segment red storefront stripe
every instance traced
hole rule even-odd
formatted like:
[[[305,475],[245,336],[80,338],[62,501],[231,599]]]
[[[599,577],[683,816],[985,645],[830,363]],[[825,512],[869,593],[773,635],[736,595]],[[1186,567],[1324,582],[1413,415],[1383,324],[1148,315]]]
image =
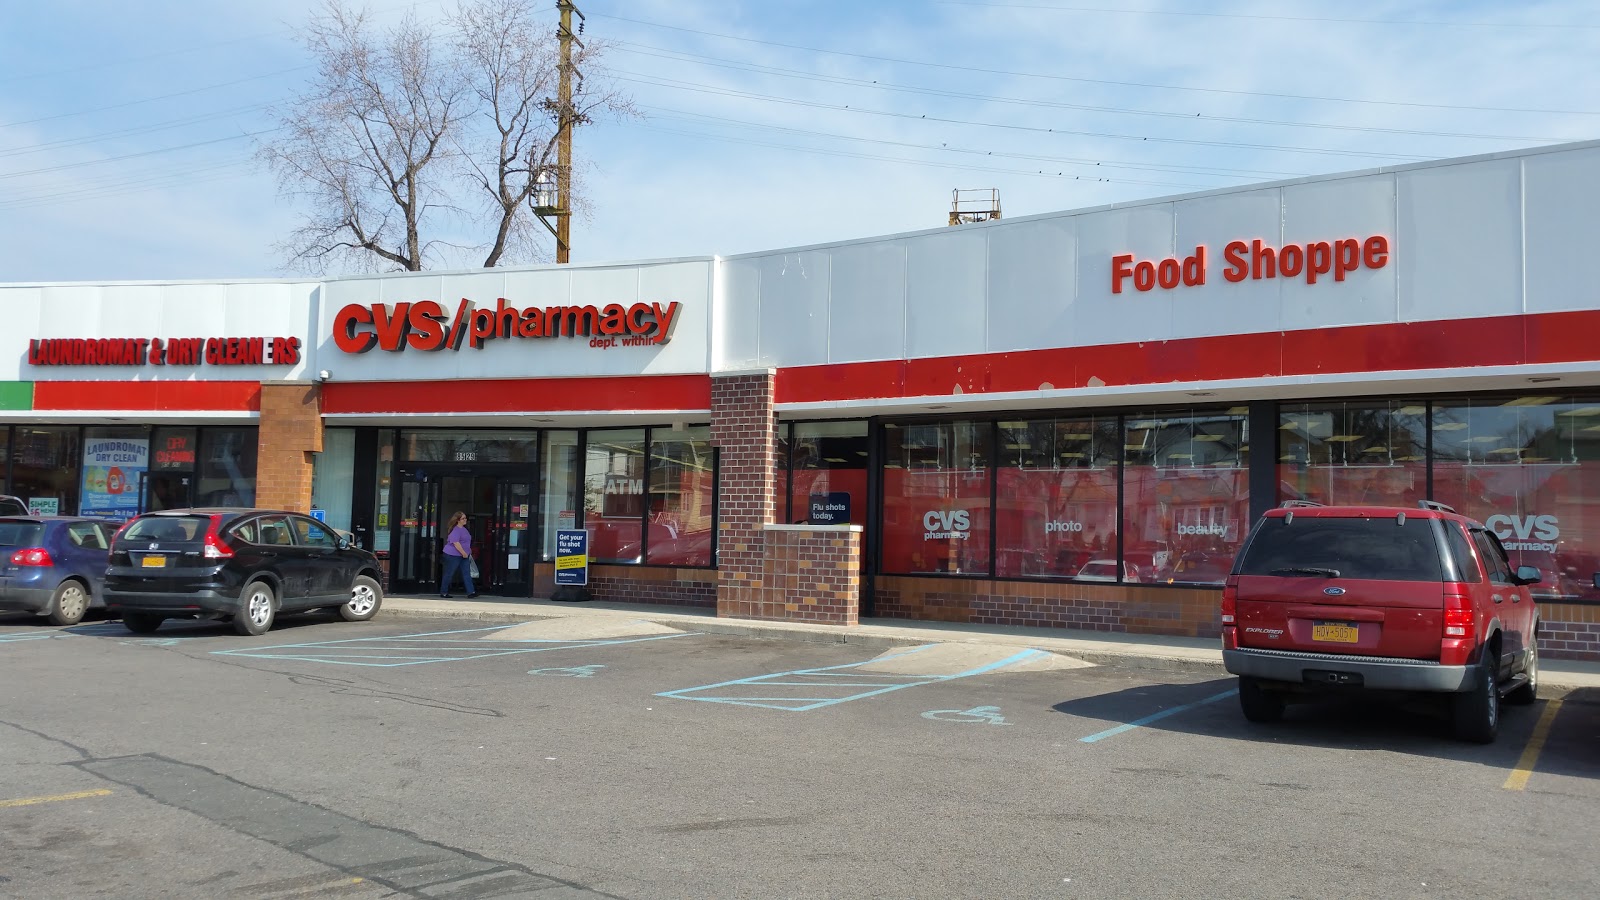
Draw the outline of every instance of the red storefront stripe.
[[[117,382],[95,381],[37,381],[34,386],[34,410],[218,411],[259,411],[261,387],[260,382],[223,381],[129,381]]]
[[[1600,310],[1427,322],[1372,325],[1149,342],[908,360],[837,364],[780,369],[775,394],[778,403],[809,403],[848,400],[943,396],[959,393],[991,393],[1084,388],[1092,383],[1108,386],[1181,383],[1305,375],[1550,364],[1600,359]]]
[[[701,374],[684,375],[394,382],[334,382],[323,385],[323,410],[324,414],[504,412],[557,412],[603,410],[710,410],[710,376]]]

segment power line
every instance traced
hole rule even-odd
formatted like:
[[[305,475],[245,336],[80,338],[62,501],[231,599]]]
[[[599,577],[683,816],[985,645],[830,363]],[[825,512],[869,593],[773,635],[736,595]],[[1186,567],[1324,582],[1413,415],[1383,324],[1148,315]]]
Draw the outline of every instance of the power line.
[[[775,47],[875,61],[993,75],[1140,88],[1337,103],[1468,111],[1600,116],[1600,111],[1481,106],[1365,99],[1219,88],[1101,79],[1006,70],[890,57],[799,45],[672,25],[624,16],[595,13],[594,16],[650,27]]]
[[[254,137],[281,129],[270,128],[258,131],[186,144],[123,155],[16,172],[0,173],[0,179],[7,179],[53,172],[184,150]]]
[[[1,129],[106,111],[199,93],[312,68],[310,64],[200,87],[120,103],[6,123],[0,123]]]
[[[191,125],[264,109],[273,104],[268,102],[182,118],[165,122],[36,144],[0,149],[0,158],[11,157],[93,143],[110,138],[147,134]]]
[[[674,61],[696,61],[704,65],[771,74],[826,83],[867,87],[884,90],[1008,104],[1143,116],[1262,125],[1419,136],[1496,140],[1520,140],[1544,142],[1559,142],[1573,139],[1565,137],[1447,132],[1382,127],[1300,122],[1188,112],[1175,112],[985,95],[885,82],[877,80],[828,75],[691,53],[618,40],[614,41],[622,52]],[[654,53],[632,48],[641,47],[661,52]]]
[[[1031,3],[999,2],[992,0],[932,0],[945,5],[1003,8],[1138,15],[1322,23],[1397,26],[1456,27],[1468,28],[1591,29],[1600,29],[1600,25],[1575,23],[1466,22],[1445,20],[1393,20],[1203,12],[1133,8],[1110,8]]]
[[[1144,142],[1251,149],[1268,151],[1369,158],[1425,160],[1435,158],[1421,155],[1305,147],[1134,135],[997,123],[895,112],[842,104],[831,104],[728,89],[614,69],[612,75],[621,81],[719,95],[877,116],[1039,133],[1046,133]]]
[[[166,186],[185,185],[211,180],[217,176],[195,177],[204,173],[238,169],[252,161],[248,156],[212,165],[191,167],[176,171],[155,171],[140,173],[132,178],[115,178],[98,182],[87,182],[70,190],[46,189],[27,195],[0,200],[0,209],[20,209],[44,207],[59,203],[104,196],[118,196]],[[248,173],[234,171],[229,177]]]

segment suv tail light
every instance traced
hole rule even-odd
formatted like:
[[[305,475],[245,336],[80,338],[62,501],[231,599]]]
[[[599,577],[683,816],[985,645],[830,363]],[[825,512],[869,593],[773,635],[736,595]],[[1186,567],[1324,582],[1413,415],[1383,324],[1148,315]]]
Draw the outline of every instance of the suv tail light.
[[[1237,590],[1237,576],[1230,576],[1227,580],[1223,589],[1221,601],[1221,625],[1226,626],[1232,626],[1236,624]]]
[[[54,565],[53,559],[44,547],[18,549],[10,557],[10,563],[17,566],[34,567],[48,567]]]
[[[234,556],[234,552],[221,538],[219,528],[221,521],[221,515],[212,515],[204,539],[203,556],[207,559],[227,559]]]
[[[1446,592],[1444,596],[1443,625],[1443,637],[1447,639],[1455,638],[1459,639],[1473,637],[1475,633],[1475,612],[1470,596],[1461,585],[1446,585]]]

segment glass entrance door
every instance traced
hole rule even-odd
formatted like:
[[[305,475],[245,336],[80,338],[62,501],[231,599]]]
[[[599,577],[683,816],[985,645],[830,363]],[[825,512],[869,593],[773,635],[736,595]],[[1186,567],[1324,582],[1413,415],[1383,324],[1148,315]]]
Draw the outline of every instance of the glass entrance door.
[[[527,597],[531,592],[531,568],[537,550],[533,546],[534,485],[531,478],[501,466],[473,466],[401,465],[398,470],[400,504],[394,541],[392,590],[398,593],[439,593],[442,568],[443,525],[458,511],[466,514],[472,554],[480,573],[475,586],[480,593]],[[458,582],[451,590],[464,591]]]

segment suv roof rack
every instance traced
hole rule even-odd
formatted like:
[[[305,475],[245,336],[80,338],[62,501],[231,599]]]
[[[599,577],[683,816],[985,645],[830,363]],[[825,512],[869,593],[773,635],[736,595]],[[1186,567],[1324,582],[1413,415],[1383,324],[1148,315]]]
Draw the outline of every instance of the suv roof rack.
[[[1279,508],[1325,507],[1325,504],[1314,501],[1299,499],[1291,499],[1281,503]]]
[[[1456,510],[1452,507],[1441,502],[1428,500],[1419,500],[1418,503],[1419,508],[1435,511],[1456,514]]]

